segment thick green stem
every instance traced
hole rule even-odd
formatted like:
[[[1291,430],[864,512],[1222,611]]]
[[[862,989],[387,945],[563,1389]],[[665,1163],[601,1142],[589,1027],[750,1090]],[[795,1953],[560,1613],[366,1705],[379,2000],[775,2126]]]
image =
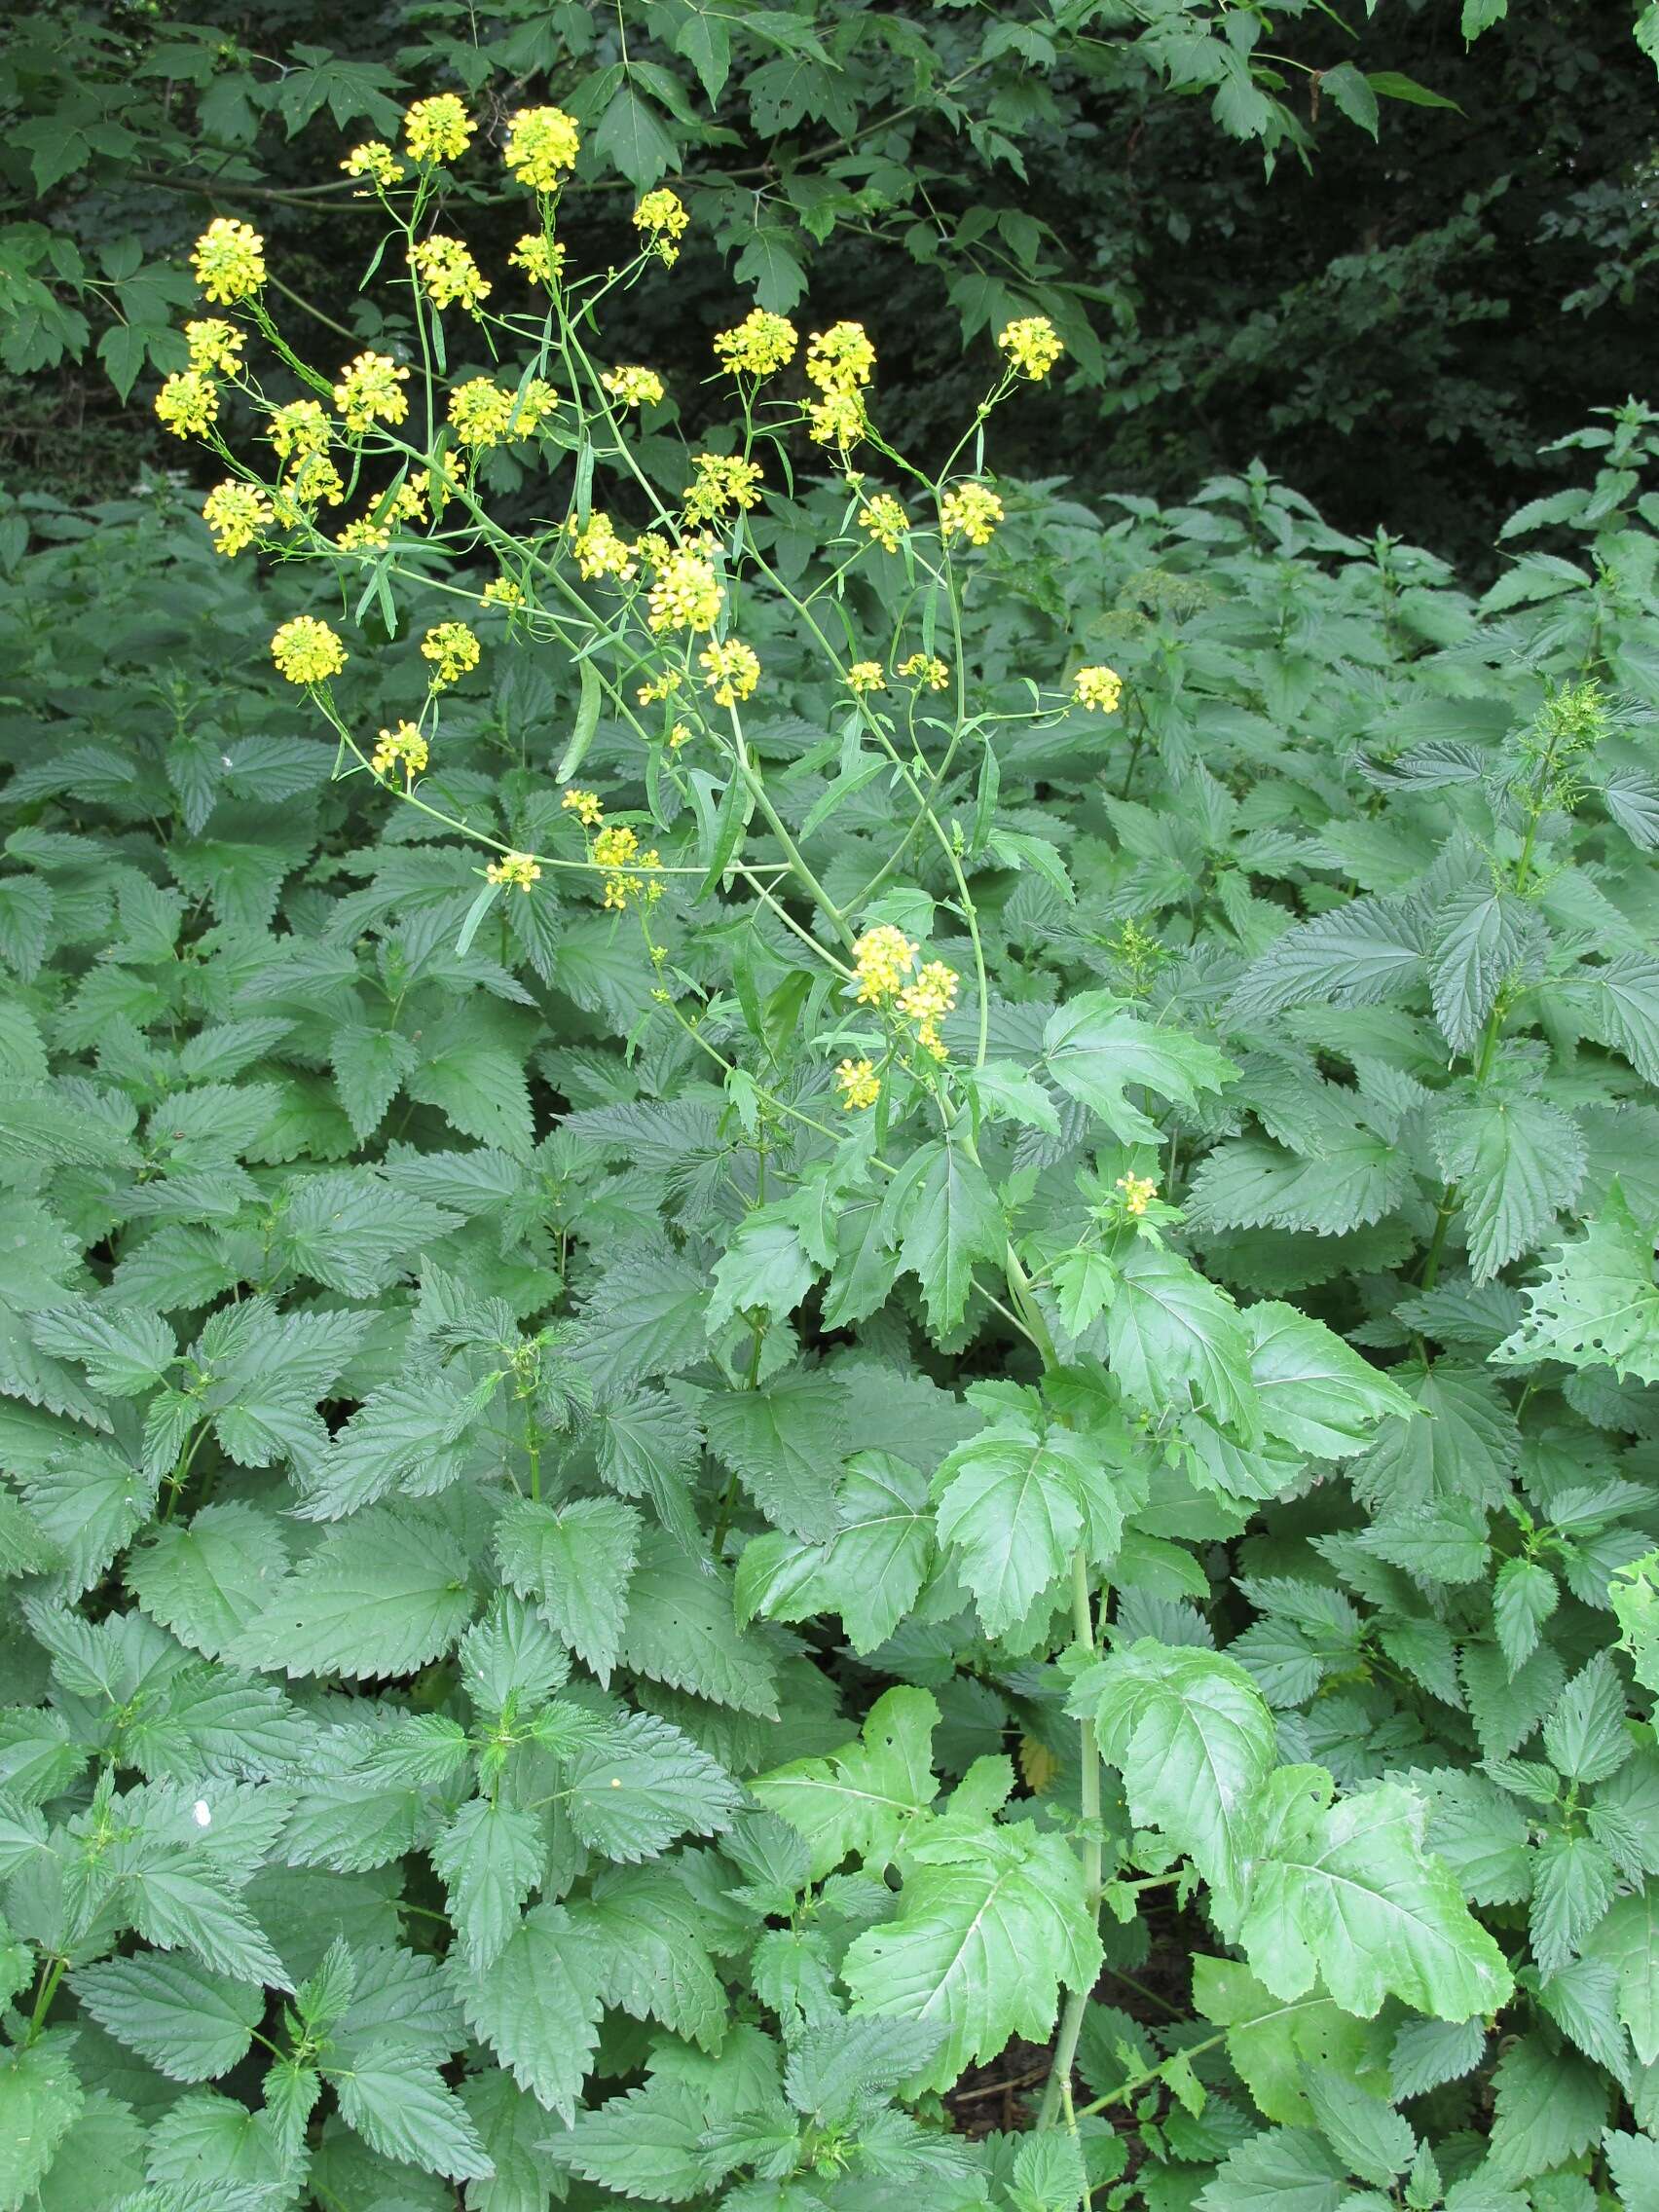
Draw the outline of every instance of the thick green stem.
[[[1081,1786],[1080,1806],[1086,1828],[1083,1856],[1087,1906],[1097,1922],[1103,1879],[1103,1841],[1100,1763],[1092,1720],[1086,1716],[1080,1722]],[[1039,2116],[1038,2129],[1051,2129],[1062,2107],[1068,2129],[1076,2133],[1076,2117],[1071,2096],[1071,2076],[1090,1990],[1075,1989],[1066,1992],[1053,2057]],[[1087,1553],[1080,1546],[1071,1559],[1074,1628],[1078,1646],[1091,1654],[1096,1649]]]

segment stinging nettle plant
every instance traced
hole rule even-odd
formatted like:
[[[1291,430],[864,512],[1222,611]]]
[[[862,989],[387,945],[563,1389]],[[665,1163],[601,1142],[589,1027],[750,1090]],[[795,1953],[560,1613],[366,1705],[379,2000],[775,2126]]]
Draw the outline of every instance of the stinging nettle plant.
[[[215,219],[196,253],[192,360],[156,404],[228,470],[203,509],[219,553],[323,564],[341,611],[294,609],[234,729],[209,695],[157,682],[129,756],[103,739],[14,776],[5,1051],[8,1472],[20,1699],[0,1720],[0,2205],[1444,2206],[1584,2212],[1646,2179],[1659,1961],[1648,1929],[1659,1753],[1621,1671],[1647,1679],[1658,1073],[1644,410],[1584,439],[1595,489],[1515,518],[1595,533],[1593,565],[1523,556],[1478,609],[1436,562],[1327,531],[1260,471],[1104,531],[1049,491],[996,484],[985,426],[1061,359],[1042,317],[1003,332],[976,418],[939,467],[882,436],[873,345],[756,311],[713,338],[711,427],[690,441],[650,369],[603,350],[608,294],[673,268],[690,217],[666,188],[639,202],[637,260],[585,276],[556,206],[579,147],[571,118],[532,109],[502,150],[533,226],[488,276],[448,222],[445,167],[476,127],[451,94],[346,161],[387,229],[369,280],[402,302],[410,341],[320,372],[268,312],[259,237]],[[963,2078],[1015,2040],[1041,2056],[1027,2133],[981,2141]],[[266,601],[253,582],[202,582],[235,634]]]

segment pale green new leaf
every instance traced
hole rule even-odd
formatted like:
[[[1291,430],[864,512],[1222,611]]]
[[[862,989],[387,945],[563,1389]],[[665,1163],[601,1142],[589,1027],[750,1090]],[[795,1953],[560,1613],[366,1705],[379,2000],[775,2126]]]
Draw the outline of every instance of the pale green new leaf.
[[[1143,1087],[1185,1107],[1196,1106],[1200,1092],[1216,1092],[1237,1073],[1232,1062],[1211,1046],[1183,1032],[1153,1025],[1106,992],[1088,992],[1070,1000],[1050,1020],[1044,1032],[1044,1064],[1061,1088],[1094,1113],[1123,1144],[1159,1144],[1163,1133],[1125,1094],[1128,1086]]]
[[[1609,1365],[1620,1379],[1659,1382],[1659,1287],[1654,1280],[1654,1237],[1637,1222],[1616,1184],[1582,1237],[1559,1247],[1541,1284],[1529,1290],[1530,1312],[1520,1326],[1491,1356],[1499,1364],[1526,1367],[1546,1359],[1558,1359],[1576,1369]]]
[[[932,1733],[940,1718],[938,1704],[927,1690],[903,1686],[887,1690],[869,1710],[861,1737],[828,1757],[804,1757],[753,1779],[750,1793],[805,1838],[810,1850],[812,1879],[820,1881],[851,1854],[877,1870],[896,1857],[911,1827],[930,1809],[938,1789],[932,1771]]]

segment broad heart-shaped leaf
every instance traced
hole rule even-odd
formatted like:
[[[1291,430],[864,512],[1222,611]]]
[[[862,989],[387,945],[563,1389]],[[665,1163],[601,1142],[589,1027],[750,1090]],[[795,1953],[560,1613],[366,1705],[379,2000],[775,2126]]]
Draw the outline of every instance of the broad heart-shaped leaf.
[[[743,1623],[756,1616],[794,1622],[823,1611],[839,1611],[855,1652],[869,1653],[888,1638],[915,1601],[934,1556],[934,1516],[928,1511],[928,1480],[903,1460],[882,1452],[858,1453],[848,1461],[837,1498],[839,1524],[829,1542],[809,1545],[781,1530],[768,1531],[748,1543],[736,1569],[734,1597]]]
[[[450,1525],[434,1513],[404,1505],[375,1507],[332,1529],[232,1646],[233,1663],[299,1676],[336,1674],[350,1677],[407,1675],[452,1648],[471,1618],[474,1601],[466,1565]]]
[[[1007,1246],[1007,1228],[1000,1205],[982,1167],[948,1136],[920,1146],[896,1176],[882,1210],[882,1232],[887,1241],[898,1246],[901,1268],[915,1274],[921,1285],[930,1326],[940,1335],[956,1327],[966,1310],[976,1260],[1000,1261]]]
[[[1193,1647],[1168,1647],[1144,1639],[1079,1677],[1068,1709],[1093,1716],[1101,1754],[1123,1772],[1130,1814],[1139,1825],[1159,1828],[1213,1882],[1238,1880],[1253,1852],[1261,1819],[1261,1793],[1277,1758],[1273,1719],[1256,1685],[1241,1666],[1214,1652]]]
[[[267,2004],[264,1989],[218,1973],[184,1956],[147,1951],[81,1970],[74,1977],[75,1994],[84,2009],[104,2028],[173,2081],[200,2082],[227,2072],[246,2053]]]
[[[786,1372],[758,1389],[706,1393],[696,1403],[711,1453],[735,1473],[769,1522],[803,1538],[822,1540],[831,1536],[838,1523],[833,1487],[850,1441],[844,1388],[833,1373],[799,1367]]]
[[[718,1939],[691,1889],[678,1878],[671,1862],[646,1866],[609,1869],[595,1879],[590,1896],[572,1909],[600,1966],[603,1999],[641,2020],[655,2018],[676,2035],[698,2043],[711,2052],[719,2049],[727,2019],[726,1995],[709,1957],[708,1942]]]
[[[527,2091],[570,2124],[597,2044],[601,2010],[601,1962],[563,1905],[541,1904],[525,1916],[487,1974],[474,1972],[458,1952],[452,1977],[469,2024]]]
[[[1039,1597],[1067,1569],[1071,1554],[1086,1534],[1089,1552],[1112,1555],[1122,1534],[1122,1513],[1105,1474],[1082,1439],[1057,1428],[1044,1432],[1027,1423],[999,1423],[953,1449],[934,1477],[939,1539],[953,1550],[961,1576],[973,1593],[987,1633],[997,1636],[1026,1616]]]
[[[509,1502],[496,1528],[496,1551],[504,1581],[522,1596],[533,1598],[550,1628],[608,1683],[619,1648],[628,1581],[635,1563],[640,1527],[639,1513],[616,1498],[576,1499],[557,1509],[524,1497]]]
[[[1125,1095],[1126,1086],[1140,1086],[1188,1107],[1196,1105],[1199,1091],[1216,1091],[1238,1073],[1231,1061],[1208,1044],[1181,1032],[1153,1025],[1106,992],[1095,991],[1072,999],[1051,1018],[1044,1032],[1044,1063],[1056,1084],[1095,1114],[1123,1144],[1160,1144],[1163,1132]]]
[[[1447,1177],[1457,1184],[1473,1280],[1482,1283],[1532,1247],[1576,1196],[1587,1162],[1579,1124],[1562,1109],[1535,1097],[1488,1094],[1445,1110],[1433,1130],[1437,1157]]]
[[[758,1208],[740,1223],[714,1270],[714,1286],[705,1320],[711,1336],[739,1313],[764,1312],[776,1323],[785,1320],[810,1289],[816,1271],[784,1205]]]
[[[912,1825],[930,1809],[938,1790],[932,1771],[932,1734],[940,1714],[935,1699],[924,1689],[903,1686],[888,1690],[869,1711],[860,1738],[826,1757],[804,1757],[753,1779],[750,1794],[794,1828],[810,1846],[812,1880],[820,1881],[851,1854],[876,1871],[893,1860]]]
[[[129,1557],[125,1577],[146,1612],[188,1645],[216,1658],[267,1604],[287,1571],[288,1556],[277,1521],[243,1502],[227,1502],[203,1506],[187,1525],[173,1524],[156,1529],[147,1547]]]
[[[1638,2058],[1645,2066],[1659,2059],[1659,1885],[1649,1879],[1638,1892],[1617,1899],[1583,1943],[1583,1957],[1610,1965],[1616,1974],[1618,2016],[1629,2030]]]
[[[584,1843],[614,1861],[633,1862],[657,1856],[680,1833],[712,1834],[728,1826],[740,1804],[738,1788],[719,1763],[680,1729],[648,1713],[629,1713],[609,1730],[603,1742],[581,1750],[564,1763],[568,1810],[572,1828]]]
[[[1385,1375],[1368,1363],[1329,1328],[1285,1303],[1265,1301],[1245,1309],[1242,1318],[1250,1343],[1250,1368],[1267,1432],[1310,1456],[1329,1458],[1348,1457],[1371,1444],[1378,1421],[1390,1415],[1410,1417],[1417,1411],[1413,1401]]]
[[[490,2177],[495,2170],[466,2107],[424,2056],[391,2041],[354,2052],[350,2066],[327,2069],[345,2122],[384,2157],[461,2181]]]
[[[59,2033],[49,2035],[31,2045],[0,2053],[0,2212],[19,2212],[47,2174],[60,2143],[83,2110],[84,2092],[70,2061],[71,2038]]]
[[[1124,1260],[1119,1287],[1106,1316],[1111,1366],[1126,1395],[1137,1404],[1158,1413],[1196,1405],[1236,1428],[1248,1444],[1261,1440],[1262,1417],[1250,1370],[1248,1338],[1235,1304],[1175,1252],[1137,1242]]]
[[[1659,1287],[1654,1280],[1654,1235],[1637,1222],[1615,1182],[1582,1237],[1560,1247],[1541,1284],[1529,1290],[1530,1311],[1521,1325],[1491,1356],[1495,1363],[1523,1367],[1553,1358],[1578,1369],[1607,1364],[1621,1380],[1659,1382]]]
[[[1488,884],[1471,886],[1454,894],[1440,912],[1428,956],[1430,992],[1436,1020],[1453,1053],[1467,1053],[1473,1050],[1505,979],[1537,933],[1532,910],[1522,901]]]
[[[1254,1972],[1274,1994],[1286,1999],[1304,1996],[1319,1978],[1344,2009],[1370,2018],[1390,1993],[1421,2011],[1452,2022],[1493,2012],[1509,1998],[1514,1983],[1500,1949],[1469,1913],[1453,1875],[1422,1844],[1428,1809],[1414,1793],[1391,1782],[1329,1804],[1330,1778],[1322,1768],[1280,1768],[1267,1794],[1256,1857],[1240,1889],[1217,1900],[1224,1924],[1241,1941]]]
[[[857,1938],[845,1959],[842,1977],[853,1994],[855,2011],[920,2021],[944,2031],[938,2052],[907,2086],[912,2090],[949,2087],[969,2064],[996,2057],[1015,2033],[1042,2043],[1053,2028],[1061,1986],[1087,1991],[1099,1972],[1101,1952],[1077,1853],[1063,1837],[1023,1823],[999,1826],[986,1824],[914,1838],[906,1850],[903,1886],[896,1918]]]

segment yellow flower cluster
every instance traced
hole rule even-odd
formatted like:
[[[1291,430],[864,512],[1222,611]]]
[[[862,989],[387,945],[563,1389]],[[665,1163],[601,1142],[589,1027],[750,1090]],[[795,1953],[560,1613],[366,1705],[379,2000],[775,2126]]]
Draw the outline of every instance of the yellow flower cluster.
[[[233,304],[254,296],[267,280],[263,238],[244,222],[223,217],[214,219],[197,240],[190,259],[200,288],[208,301],[219,304]]]
[[[476,313],[493,289],[462,240],[436,233],[409,248],[408,259],[433,306],[441,311],[459,303],[465,312]]]
[[[488,882],[500,887],[515,886],[526,892],[540,878],[542,870],[532,855],[508,850],[499,862],[487,864],[485,872]]]
[[[959,984],[958,976],[940,961],[931,961],[920,968],[915,980],[899,993],[898,1004],[901,1013],[916,1024],[919,1044],[939,1062],[946,1057],[947,1050],[939,1034],[938,1025],[955,1007]]]
[[[521,608],[526,604],[524,592],[517,582],[509,578],[498,577],[486,584],[481,595],[482,605],[502,607],[510,610]]]
[[[997,336],[996,344],[1007,355],[1010,368],[1018,375],[1034,382],[1042,382],[1064,353],[1064,346],[1048,317],[1042,314],[1013,319]]]
[[[689,214],[677,194],[671,188],[661,187],[645,194],[634,210],[632,219],[645,245],[671,267],[679,257],[679,240],[689,226]]]
[[[519,112],[510,121],[504,151],[504,163],[518,183],[538,193],[556,192],[575,165],[581,142],[575,119],[556,106],[540,106]]]
[[[227,480],[212,488],[201,509],[213,536],[214,549],[224,556],[234,556],[253,541],[260,531],[274,520],[274,509],[264,492],[254,485]]]
[[[671,749],[677,752],[692,740],[693,732],[683,720],[678,720],[673,723],[669,734],[668,743]]]
[[[603,373],[600,380],[605,389],[625,406],[641,406],[660,403],[664,396],[664,387],[657,373],[645,367],[632,365],[619,367]]]
[[[603,807],[597,793],[572,787],[564,792],[561,801],[562,809],[574,812],[579,823],[585,827],[598,828],[603,820]]]
[[[296,686],[322,683],[342,670],[348,657],[343,642],[326,623],[311,616],[297,616],[281,624],[271,641],[271,654],[278,672]]]
[[[729,640],[712,644],[699,654],[699,662],[717,704],[729,708],[749,698],[756,688],[760,674],[760,664],[753,648],[740,641]]]
[[[687,523],[702,523],[725,514],[731,508],[748,511],[758,503],[762,474],[761,464],[739,457],[698,453],[694,458],[694,476],[683,502]]]
[[[856,1003],[879,1006],[893,998],[901,989],[903,977],[911,972],[918,946],[894,925],[878,924],[863,934],[853,945],[855,972],[859,984]]]
[[[297,456],[277,489],[276,502],[277,520],[289,525],[310,510],[323,503],[338,507],[345,498],[345,485],[336,464],[325,454],[308,453]]]
[[[1122,691],[1122,680],[1116,671],[1105,665],[1081,667],[1074,675],[1072,692],[1073,702],[1088,710],[1109,715],[1118,709]]]
[[[335,543],[343,552],[363,553],[382,550],[390,544],[391,533],[388,521],[376,522],[369,516],[351,519],[336,535]]]
[[[332,434],[329,420],[319,403],[313,399],[299,399],[275,409],[270,419],[267,434],[278,458],[286,461],[291,456],[318,455],[326,452]]]
[[[929,656],[917,651],[900,664],[897,673],[903,678],[908,678],[924,684],[929,689],[936,692],[944,690],[950,682],[948,665],[937,655]]]
[[[637,563],[632,548],[617,533],[608,514],[594,509],[585,526],[572,516],[566,526],[580,575],[584,581],[611,574],[626,581],[637,572]]]
[[[416,725],[405,719],[399,721],[394,729],[381,728],[371,761],[373,773],[384,775],[401,763],[408,781],[428,766],[428,744]]]
[[[522,270],[531,280],[551,289],[563,271],[567,251],[562,242],[550,240],[542,234],[524,234],[507,259],[508,266]]]
[[[646,681],[638,687],[637,698],[641,705],[649,705],[666,700],[679,688],[682,681],[681,672],[673,669],[664,669],[656,677]]]
[[[737,325],[717,335],[713,343],[717,358],[729,372],[763,377],[779,372],[793,359],[799,341],[794,325],[784,316],[756,308]]]
[[[941,527],[946,537],[961,535],[974,546],[982,546],[988,542],[996,528],[1004,518],[1004,506],[999,497],[982,484],[971,481],[945,494],[940,506]]]
[[[845,1057],[834,1073],[842,1091],[841,1105],[844,1111],[853,1112],[866,1109],[875,1103],[880,1093],[880,1084],[874,1073],[872,1062],[866,1057],[855,1061]]]
[[[660,866],[660,853],[654,848],[641,854],[637,833],[628,826],[603,828],[593,839],[592,854],[596,864],[608,870],[604,886],[603,904],[609,909],[624,911],[630,897],[638,897],[646,887],[642,876],[633,871],[636,867],[653,870]],[[653,901],[660,895],[661,885],[651,884],[648,895]]]
[[[862,322],[844,320],[833,323],[828,331],[812,335],[803,366],[808,379],[827,394],[855,391],[869,384],[877,356]]]
[[[482,649],[476,636],[465,623],[451,621],[433,626],[425,632],[421,646],[422,655],[434,664],[434,672],[429,681],[432,690],[447,688],[479,664]]]
[[[510,391],[483,376],[464,381],[451,390],[448,413],[461,445],[483,449],[535,434],[560,404],[554,388],[542,379],[531,379],[519,392]]]
[[[861,508],[858,518],[861,527],[887,552],[896,552],[910,525],[904,510],[896,496],[883,493],[873,497]]]
[[[404,141],[411,158],[422,165],[459,160],[466,151],[476,126],[461,100],[455,94],[443,93],[413,102],[403,118]]]
[[[845,680],[852,692],[861,695],[886,689],[885,674],[880,663],[872,660],[861,660],[851,664],[847,670]]]
[[[1157,1192],[1157,1183],[1154,1179],[1138,1177],[1131,1174],[1117,1179],[1116,1189],[1123,1194],[1123,1202],[1125,1212],[1136,1217],[1144,1215]]]
[[[832,392],[808,407],[808,433],[814,442],[845,449],[860,442],[867,432],[868,424],[862,396],[854,390]]]
[[[154,402],[154,410],[161,423],[173,434],[181,438],[204,435],[218,415],[218,389],[212,379],[194,369],[167,377]]]
[[[389,188],[406,177],[407,171],[389,145],[380,139],[368,139],[352,148],[340,164],[341,169],[350,177],[367,179],[382,190]]]
[[[201,373],[223,372],[234,376],[240,372],[240,357],[245,343],[245,334],[224,318],[211,317],[185,322],[184,333],[189,350],[188,368]]]
[[[347,432],[361,433],[378,421],[393,424],[404,420],[408,412],[408,397],[401,387],[409,380],[411,371],[387,355],[365,350],[343,368],[333,389],[334,404],[341,412]]]
[[[647,621],[653,634],[682,631],[695,635],[714,629],[724,604],[724,592],[709,560],[693,550],[682,549],[671,553],[659,571],[649,591]]]

